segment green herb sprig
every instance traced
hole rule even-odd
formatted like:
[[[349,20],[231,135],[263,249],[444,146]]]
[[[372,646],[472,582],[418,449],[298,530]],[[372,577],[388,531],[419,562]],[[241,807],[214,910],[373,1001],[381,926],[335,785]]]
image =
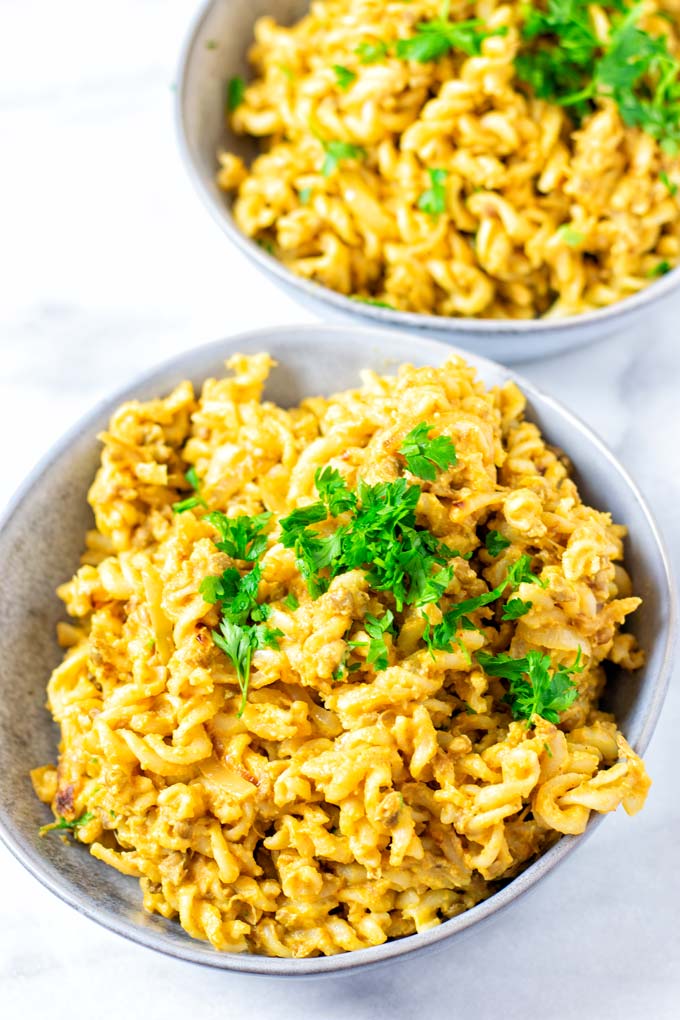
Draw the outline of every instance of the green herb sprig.
[[[575,674],[582,672],[584,667],[581,662],[581,648],[572,666],[560,665],[551,670],[551,655],[532,649],[524,657],[514,658],[506,652],[495,656],[481,651],[477,653],[477,660],[487,675],[509,680],[509,689],[504,699],[509,704],[514,720],[523,719],[530,725],[534,725],[534,717],[539,716],[549,722],[558,723],[561,713],[570,707],[578,696],[578,690],[572,678]]]
[[[182,513],[200,506],[207,509],[207,504],[200,494],[201,486],[200,480],[193,465],[185,474],[185,478],[196,494],[183,500],[172,503],[172,509],[173,513]]]
[[[87,811],[77,818],[73,820],[68,820],[62,816],[58,820],[40,827],[39,832],[41,836],[48,832],[55,831],[70,831],[75,833],[78,828],[90,822],[95,817],[92,812]]]
[[[438,473],[444,471],[457,464],[457,457],[455,447],[452,441],[448,436],[442,435],[432,439],[428,438],[433,428],[428,423],[422,422],[409,432],[403,440],[399,453],[403,458],[409,471],[414,475],[425,480],[434,481]]]

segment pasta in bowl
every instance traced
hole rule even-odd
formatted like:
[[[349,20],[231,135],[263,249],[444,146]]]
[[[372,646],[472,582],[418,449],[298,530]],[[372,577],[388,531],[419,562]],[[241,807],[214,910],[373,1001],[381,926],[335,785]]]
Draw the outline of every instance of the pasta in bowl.
[[[401,311],[450,316],[523,319],[572,316],[607,306],[635,293],[677,265],[680,254],[678,75],[678,40],[673,2],[630,7],[616,3],[591,5],[583,0],[534,6],[515,3],[442,4],[440,0],[315,0],[306,15],[288,28],[267,15],[256,21],[249,56],[255,78],[232,77],[226,95],[232,130],[262,140],[266,150],[248,166],[230,151],[221,153],[218,185],[233,193],[236,226],[262,244],[295,273],[351,297]],[[620,71],[632,52],[637,55],[627,74]]]
[[[627,671],[642,667],[644,655],[622,624],[640,605],[622,562],[624,528],[582,501],[566,459],[525,416],[523,395],[513,380],[488,388],[460,357],[402,366],[394,375],[367,369],[355,386],[327,397],[307,396],[287,409],[262,397],[273,359],[250,344],[249,354],[231,354],[226,377],[209,378],[198,393],[184,380],[165,397],[122,403],[104,433],[101,463],[89,496],[95,517],[81,568],[59,591],[72,620],[58,628],[67,655],[49,680],[49,705],[62,730],[59,763],[34,770],[34,786],[56,815],[44,836],[64,829],[101,861],[141,880],[145,906],[221,951],[296,958],[367,950],[415,933],[418,938],[485,900],[566,834],[582,834],[592,812],[640,809],[649,783],[640,758],[599,703],[607,661]],[[351,358],[361,359],[373,337],[358,337]]]

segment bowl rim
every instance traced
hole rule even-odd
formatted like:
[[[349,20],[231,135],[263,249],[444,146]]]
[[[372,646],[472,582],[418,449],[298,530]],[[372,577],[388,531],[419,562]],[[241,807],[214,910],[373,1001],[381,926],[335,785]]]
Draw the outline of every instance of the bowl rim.
[[[462,935],[506,908],[532,888],[587,839],[604,820],[606,815],[594,815],[581,836],[564,836],[519,875],[486,900],[434,928],[377,946],[326,957],[289,959],[247,954],[221,953],[186,935],[186,944],[173,942],[165,933],[145,927],[91,903],[86,896],[56,871],[52,872],[35,848],[15,835],[7,806],[0,805],[0,838],[15,858],[50,892],[88,918],[135,943],[185,961],[228,971],[291,978],[335,975],[388,962],[402,956],[415,957],[457,935]],[[239,344],[261,342],[264,351],[272,335],[305,334],[322,343],[336,343],[338,336],[350,332],[364,337],[367,344],[403,340],[403,333],[347,323],[271,326],[245,331],[179,352],[153,366],[99,401],[64,433],[38,461],[0,514],[0,535],[47,470],[67,452],[72,442],[91,431],[96,420],[104,414],[110,415],[121,402],[134,399],[139,391],[170,371],[190,375],[190,360],[219,360],[239,350]],[[518,385],[531,403],[532,398],[561,417],[571,428],[598,450],[625,484],[643,516],[654,542],[662,570],[661,581],[668,606],[668,618],[663,655],[634,747],[642,755],[656,726],[669,684],[678,623],[678,605],[670,558],[655,520],[642,493],[610,449],[590,427],[558,401],[518,373],[490,359],[454,347],[440,339],[413,336],[413,344],[448,357],[460,356],[477,369],[489,368]]]
[[[609,305],[583,313],[557,318],[515,319],[445,316],[428,313],[406,312],[384,308],[343,295],[322,284],[300,277],[238,229],[226,199],[222,201],[208,185],[189,140],[187,105],[189,68],[205,23],[219,0],[204,0],[190,23],[180,54],[177,70],[174,115],[177,142],[182,160],[194,188],[213,219],[236,246],[263,270],[304,294],[309,300],[329,304],[345,315],[364,317],[378,325],[442,332],[476,334],[493,336],[518,334],[536,339],[548,334],[564,334],[584,327],[615,323],[670,295],[680,287],[680,264],[640,290]]]

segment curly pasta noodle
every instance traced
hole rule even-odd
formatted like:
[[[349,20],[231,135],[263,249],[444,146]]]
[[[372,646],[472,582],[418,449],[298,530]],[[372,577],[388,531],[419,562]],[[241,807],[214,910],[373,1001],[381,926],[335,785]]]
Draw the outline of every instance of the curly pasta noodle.
[[[398,310],[452,316],[503,318],[562,317],[602,307],[635,293],[680,260],[680,197],[663,180],[680,183],[680,162],[640,129],[625,127],[612,100],[602,99],[577,130],[565,108],[537,98],[516,79],[514,61],[518,48],[522,6],[486,0],[455,5],[451,19],[479,17],[488,29],[507,31],[484,39],[479,57],[456,51],[425,64],[396,58],[392,49],[377,62],[362,63],[356,47],[409,38],[419,22],[437,17],[441,0],[314,0],[309,14],[289,29],[264,16],[255,24],[255,42],[249,54],[256,75],[230,119],[235,132],[265,140],[265,151],[248,167],[234,153],[220,153],[219,186],[235,195],[233,210],[238,228],[264,245],[293,272],[347,295],[384,302]],[[663,14],[678,11],[678,0],[646,3],[644,25],[656,35],[666,34],[672,53],[680,50],[676,27]],[[436,218],[418,207],[434,169],[446,172],[444,209]],[[331,174],[323,175],[324,140],[360,146],[361,156],[341,160]],[[344,88],[337,82],[334,65],[356,75]],[[607,20],[602,8],[592,7],[600,32],[606,34]]]
[[[462,360],[452,359],[440,368],[402,367],[394,378],[364,372],[360,388],[285,410],[261,399],[272,359],[261,354],[230,359],[230,377],[206,380],[199,398],[185,381],[168,398],[121,406],[103,437],[102,463],[88,497],[97,517],[79,571],[59,591],[72,621],[58,626],[66,656],[49,681],[49,706],[62,731],[59,763],[34,770],[33,784],[58,817],[80,821],[73,833],[97,858],[140,880],[145,905],[222,950],[302,957],[358,949],[429,928],[473,906],[525,867],[562,833],[582,833],[592,811],[639,810],[649,785],[642,762],[598,704],[608,657],[626,670],[641,666],[642,654],[620,625],[640,603],[620,562],[624,528],[582,503],[565,461],[523,417],[524,399],[514,383],[488,392]],[[430,653],[422,642],[423,620],[411,605],[398,613],[390,591],[371,591],[363,569],[339,574],[321,597],[311,599],[291,551],[281,544],[279,518],[314,499],[314,473],[318,467],[336,467],[351,486],[394,480],[405,470],[396,453],[405,434],[424,419],[456,443],[457,463],[421,488],[417,521],[456,550],[455,575],[441,601],[428,607],[434,623],[444,606],[483,593],[501,581],[510,563],[526,552],[541,583],[523,582],[516,593],[533,605],[521,619],[502,622],[497,606],[479,608],[453,651]],[[238,716],[240,694],[233,666],[210,637],[219,611],[198,592],[201,579],[234,563],[214,546],[215,530],[202,509],[172,513],[189,466],[195,466],[208,507],[235,515],[271,512],[258,597],[271,605],[270,623],[282,632],[279,647],[256,650],[245,712]],[[480,648],[522,656],[531,648],[550,653],[554,663],[571,662],[580,647],[586,669],[576,676],[578,697],[557,724],[512,721],[502,680],[487,676],[472,658]],[[367,614],[395,610],[395,635],[387,635],[388,666],[377,671],[360,651]],[[485,531],[496,529],[510,544],[495,558],[484,547]],[[352,640],[359,669],[334,679]]]

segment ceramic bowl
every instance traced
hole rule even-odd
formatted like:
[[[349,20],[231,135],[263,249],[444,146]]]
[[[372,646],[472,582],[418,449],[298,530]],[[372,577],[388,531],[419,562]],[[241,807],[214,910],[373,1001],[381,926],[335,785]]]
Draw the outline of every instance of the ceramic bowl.
[[[431,950],[470,931],[529,890],[582,843],[585,837],[565,837],[499,892],[467,912],[431,930],[373,948],[327,958],[285,960],[252,955],[220,953],[207,944],[190,938],[177,923],[143,913],[138,882],[93,859],[85,846],[38,836],[38,827],[51,819],[49,809],[34,796],[28,773],[31,768],[55,759],[58,731],[45,708],[45,686],[51,670],[61,659],[54,628],[65,613],[53,590],[77,569],[86,529],[93,525],[85,496],[98,464],[100,448],[96,437],[121,401],[162,396],[187,377],[198,387],[206,377],[221,373],[224,359],[234,352],[270,351],[278,362],[265,391],[268,398],[289,407],[310,394],[323,394],[357,385],[359,369],[369,367],[385,374],[404,361],[420,365],[441,363],[452,351],[447,344],[405,334],[339,325],[266,329],[214,343],[174,358],[95,408],[53,448],[19,491],[0,524],[0,560],[3,580],[0,597],[0,834],[16,857],[52,892],[87,916],[130,939],[182,959],[230,970],[271,975],[306,976],[341,972]],[[606,694],[606,706],[615,711],[622,729],[639,753],[645,749],[660,711],[668,676],[674,618],[674,598],[666,556],[650,513],[634,484],[600,440],[559,404],[505,368],[475,356],[467,356],[488,386],[515,379],[528,397],[530,417],[538,423],[547,439],[569,453],[584,497],[630,527],[626,562],[643,603],[631,624],[647,654],[647,664],[633,677],[625,674],[613,679]],[[589,822],[589,832],[602,820],[600,815]]]
[[[675,292],[680,284],[680,266],[637,294],[607,308],[563,319],[512,320],[461,318],[398,312],[364,304],[297,276],[238,230],[230,210],[230,199],[216,186],[217,152],[225,148],[250,161],[258,151],[254,141],[235,135],[226,124],[224,101],[226,82],[233,76],[253,77],[245,56],[253,40],[253,26],[256,19],[267,13],[283,24],[291,24],[302,16],[309,6],[308,0],[209,0],[194,23],[181,58],[177,89],[177,122],[180,146],[191,178],[205,204],[229,239],[273,281],[326,321],[348,319],[417,332],[423,336],[453,343],[479,354],[506,363],[544,357],[574,349],[630,326]]]

